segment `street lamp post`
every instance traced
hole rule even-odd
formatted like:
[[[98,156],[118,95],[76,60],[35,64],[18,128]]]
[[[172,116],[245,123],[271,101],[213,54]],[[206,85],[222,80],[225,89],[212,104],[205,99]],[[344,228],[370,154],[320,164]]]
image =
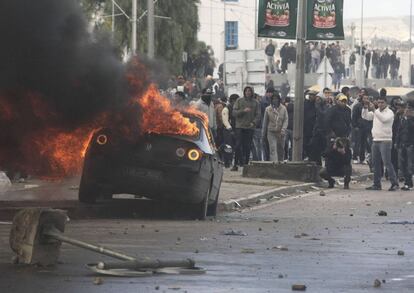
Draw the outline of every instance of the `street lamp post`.
[[[293,137],[293,142],[292,157],[293,161],[302,161],[303,145],[303,135],[304,113],[304,59],[305,41],[306,15],[306,1],[298,1],[297,24],[297,43],[296,66],[295,89],[294,114]]]
[[[361,36],[360,43],[360,79],[361,85],[359,86],[364,87],[365,85],[365,81],[364,66],[363,62],[364,58],[363,53],[363,16],[364,4],[364,0],[361,0],[361,33],[360,38]]]

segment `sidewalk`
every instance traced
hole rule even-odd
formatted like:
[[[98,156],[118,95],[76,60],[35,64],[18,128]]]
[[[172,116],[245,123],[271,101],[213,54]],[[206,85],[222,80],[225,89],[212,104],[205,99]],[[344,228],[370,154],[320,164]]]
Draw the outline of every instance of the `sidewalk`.
[[[79,178],[77,177],[58,182],[51,182],[34,179],[19,183],[14,183],[10,190],[0,195],[0,220],[10,220],[16,211],[23,207],[47,207],[67,209],[73,217],[86,217],[99,214],[105,217],[105,212],[100,210],[108,210],[108,204],[94,207],[80,205],[78,201],[78,190]],[[243,178],[241,169],[237,172],[233,172],[225,170],[221,187],[218,208],[219,211],[228,211],[283,198],[295,194],[305,193],[317,189],[314,183],[306,183],[294,181],[249,178]],[[119,204],[110,204],[111,212],[120,211],[126,208],[131,211],[138,206],[134,203],[132,206],[130,199],[126,205],[120,199]],[[354,176],[366,175],[369,171],[367,165],[353,165]],[[122,199],[127,199],[133,196],[121,196]],[[142,206],[142,201],[136,203]]]

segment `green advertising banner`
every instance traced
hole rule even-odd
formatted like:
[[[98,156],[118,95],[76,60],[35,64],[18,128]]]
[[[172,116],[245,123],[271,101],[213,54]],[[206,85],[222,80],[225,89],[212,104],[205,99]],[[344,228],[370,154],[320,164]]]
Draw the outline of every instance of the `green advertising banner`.
[[[290,39],[296,39],[297,6],[298,0],[259,0],[258,31],[258,36],[261,37],[271,38]]]
[[[308,0],[307,14],[306,39],[309,40],[344,40],[343,17],[343,0]]]

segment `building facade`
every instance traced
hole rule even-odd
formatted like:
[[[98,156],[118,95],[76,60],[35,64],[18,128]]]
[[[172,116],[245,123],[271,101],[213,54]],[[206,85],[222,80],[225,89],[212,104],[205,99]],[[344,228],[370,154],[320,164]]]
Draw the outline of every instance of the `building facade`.
[[[239,50],[253,49],[257,46],[256,39],[256,35],[257,10],[258,0],[201,0],[198,11],[199,15],[200,29],[198,33],[198,39],[204,42],[213,48],[217,66],[224,61],[224,50],[241,49]]]

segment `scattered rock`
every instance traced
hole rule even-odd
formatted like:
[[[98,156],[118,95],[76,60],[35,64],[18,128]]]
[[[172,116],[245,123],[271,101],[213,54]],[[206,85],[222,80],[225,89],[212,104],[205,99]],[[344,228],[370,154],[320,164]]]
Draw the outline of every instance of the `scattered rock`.
[[[141,228],[145,228],[145,225],[143,224],[142,223]]]
[[[248,234],[240,230],[234,231],[236,230],[231,229],[229,230],[228,230],[221,232],[222,235],[235,236],[247,236]]]
[[[241,253],[250,254],[254,254],[255,252],[255,250],[254,249],[246,248],[244,249],[243,250],[242,248]]]
[[[170,287],[167,289],[174,290],[179,290],[182,288],[177,286],[176,286],[174,287]]]
[[[381,281],[379,279],[375,279],[373,286],[376,288],[381,287]]]
[[[260,227],[259,226],[258,231],[262,231],[262,228]]]
[[[155,290],[159,290],[160,288],[161,287],[157,286],[156,285]]]
[[[157,230],[156,228],[155,232],[159,232],[158,228]]]
[[[397,253],[397,255],[402,256],[406,255],[405,254],[405,252],[401,250],[400,249]]]
[[[292,291],[306,291],[306,285],[297,284],[293,284],[295,285],[292,285]]]
[[[273,247],[272,250],[289,251],[288,250],[288,248],[284,246],[280,245],[277,246]]]
[[[100,277],[96,277],[93,282],[95,286],[96,285],[102,285],[103,283],[103,279]]]
[[[385,278],[384,280],[383,278],[382,283],[384,283],[385,285],[386,281]]]
[[[198,252],[199,254],[199,250],[197,249],[193,252],[197,254]]]
[[[305,233],[301,233],[301,236],[304,237],[308,237],[309,235]]]
[[[372,205],[368,203],[367,205],[366,203],[366,206],[370,206]]]
[[[381,209],[378,213],[378,216],[387,216],[387,212],[382,210]]]
[[[326,194],[323,190],[321,191],[320,192],[320,196],[326,196]]]
[[[348,216],[352,217],[355,215],[351,214]]]
[[[301,238],[303,236],[299,235],[295,235],[294,238]]]
[[[312,240],[317,241],[322,239],[319,238],[310,238],[310,240]]]
[[[258,199],[256,202],[256,204],[262,204],[267,202],[267,199]]]
[[[177,237],[177,241],[181,241],[181,238],[179,237]]]
[[[279,274],[278,277],[279,279],[283,279],[284,278],[283,274]]]
[[[275,223],[279,222],[279,219],[273,219],[274,224]]]

